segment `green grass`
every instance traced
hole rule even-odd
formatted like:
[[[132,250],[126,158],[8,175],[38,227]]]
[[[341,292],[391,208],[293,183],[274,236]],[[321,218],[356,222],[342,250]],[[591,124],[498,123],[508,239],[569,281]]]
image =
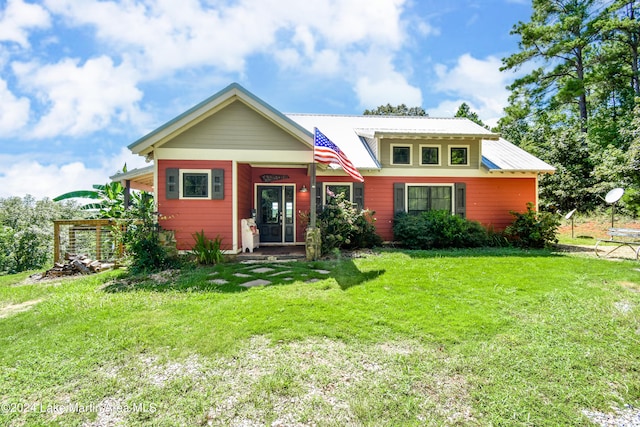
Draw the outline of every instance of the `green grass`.
[[[24,283],[27,274],[0,278],[0,425],[100,425],[121,422],[127,425],[236,425],[244,424],[391,425],[589,425],[582,410],[610,411],[610,406],[640,405],[640,266],[637,262],[561,256],[546,251],[484,250],[385,252],[361,258],[307,263],[229,264],[164,273],[150,277],[129,277],[122,271],[56,282]],[[244,289],[236,273],[273,279],[270,286]],[[22,311],[9,311],[9,307],[36,301]],[[266,274],[252,273],[257,266],[274,269]]]

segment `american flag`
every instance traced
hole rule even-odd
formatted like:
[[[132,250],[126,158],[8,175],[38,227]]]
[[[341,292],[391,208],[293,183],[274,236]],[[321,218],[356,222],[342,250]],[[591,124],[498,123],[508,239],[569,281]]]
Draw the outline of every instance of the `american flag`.
[[[315,127],[314,144],[314,160],[320,163],[327,164],[339,164],[345,172],[358,181],[362,182],[365,180],[360,173],[342,151],[321,132]]]

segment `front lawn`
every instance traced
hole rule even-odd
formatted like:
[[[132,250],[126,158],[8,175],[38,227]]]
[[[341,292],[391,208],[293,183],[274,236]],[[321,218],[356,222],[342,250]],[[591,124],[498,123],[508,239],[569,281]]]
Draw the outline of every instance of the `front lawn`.
[[[123,271],[57,282],[24,283],[25,275],[0,277],[0,425],[333,425],[590,425],[588,414],[640,406],[640,263],[633,261],[615,261],[557,255],[546,251],[522,252],[511,248],[449,251],[383,252],[362,257],[310,263],[232,264],[162,273],[145,279],[127,277]],[[254,279],[268,279],[271,285],[246,288],[240,285]]]

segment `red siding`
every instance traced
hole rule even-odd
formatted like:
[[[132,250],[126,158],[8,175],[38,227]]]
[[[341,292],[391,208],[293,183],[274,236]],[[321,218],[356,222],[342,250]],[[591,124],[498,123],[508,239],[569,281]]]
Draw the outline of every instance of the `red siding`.
[[[254,197],[253,192],[254,188],[252,182],[252,177],[251,166],[247,164],[238,164],[237,174],[238,184],[238,218],[236,218],[236,225],[238,232],[238,246],[242,245],[240,230],[240,220],[244,218],[249,218],[253,204]]]
[[[223,247],[230,250],[233,244],[232,197],[232,161],[160,160],[158,164],[158,210],[161,216],[160,224],[164,229],[175,230],[179,250],[188,250],[192,248],[194,241],[192,235],[196,232],[203,230],[208,238],[212,239],[219,235],[223,240]],[[224,185],[224,200],[167,200],[165,195],[166,191],[166,168],[195,169],[206,169],[221,168],[225,170]]]
[[[386,242],[394,239],[392,230],[394,213],[393,184],[397,182],[418,183],[447,183],[462,182],[466,183],[466,200],[467,218],[481,222],[484,226],[491,226],[497,230],[501,230],[511,223],[513,218],[508,211],[525,211],[527,202],[536,202],[536,178],[445,178],[395,177],[365,177],[365,207],[375,211],[376,225],[377,231]]]

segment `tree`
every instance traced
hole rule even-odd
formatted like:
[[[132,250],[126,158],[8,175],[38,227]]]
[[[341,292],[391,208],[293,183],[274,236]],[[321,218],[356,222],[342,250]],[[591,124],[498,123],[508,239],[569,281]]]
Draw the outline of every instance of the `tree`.
[[[368,110],[368,109],[363,112],[363,115],[373,115],[396,116],[427,116],[425,110],[421,107],[408,107],[404,104],[393,106],[389,103],[386,105],[382,105],[373,110]]]
[[[477,124],[488,129],[490,128],[483,123],[476,112],[472,111],[468,104],[465,102],[463,102],[458,109],[454,116],[454,117],[458,117],[467,118]]]
[[[588,115],[586,75],[587,70],[586,59],[596,35],[592,25],[592,16],[595,0],[533,0],[533,12],[530,23],[518,22],[510,33],[520,36],[519,46],[520,51],[504,59],[502,70],[516,70],[527,64],[543,64],[523,77],[517,79],[511,86],[512,90],[523,88],[538,107],[572,108],[576,103],[581,121],[581,131],[586,132]]]
[[[31,196],[27,195],[23,198],[13,197],[0,200],[0,273],[13,273],[42,267],[53,260],[53,219],[70,219],[81,215],[78,206],[73,203],[55,203],[48,199],[37,201]]]

